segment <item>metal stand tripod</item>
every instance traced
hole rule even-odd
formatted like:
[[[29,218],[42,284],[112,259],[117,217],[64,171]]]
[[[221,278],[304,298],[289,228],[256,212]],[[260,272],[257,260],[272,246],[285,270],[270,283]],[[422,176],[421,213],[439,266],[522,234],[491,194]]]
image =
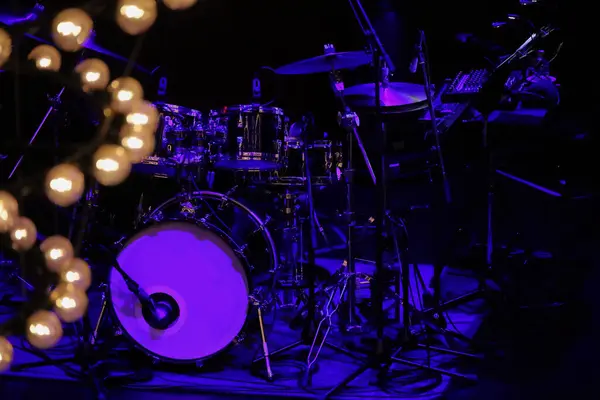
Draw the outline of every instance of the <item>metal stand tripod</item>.
[[[306,360],[307,366],[303,380],[303,386],[310,386],[313,368],[323,347],[326,347],[353,358],[360,358],[347,350],[327,342],[327,338],[332,326],[331,318],[337,311],[337,306],[332,302],[338,294],[340,301],[346,290],[348,280],[356,277],[346,274],[335,284],[329,288],[329,297],[321,320],[317,323],[315,316],[316,301],[315,290],[315,268],[315,249],[317,245],[317,230],[315,218],[315,214],[309,156],[307,141],[307,128],[303,131],[305,137],[303,150],[305,163],[305,188],[307,192],[307,197],[310,226],[310,240],[308,246],[308,262],[305,275],[308,287],[307,315],[300,340],[272,352],[265,351],[265,355],[252,361],[256,363],[264,360],[268,369],[273,358],[301,346],[310,346]]]

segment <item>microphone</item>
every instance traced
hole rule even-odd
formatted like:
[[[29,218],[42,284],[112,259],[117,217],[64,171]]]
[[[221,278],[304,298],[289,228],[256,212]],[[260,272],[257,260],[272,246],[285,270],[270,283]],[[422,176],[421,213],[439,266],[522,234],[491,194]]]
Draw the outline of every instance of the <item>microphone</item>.
[[[252,85],[253,89],[253,103],[258,104],[260,104],[261,94],[261,83],[257,73],[254,78],[253,81]]]
[[[409,66],[409,72],[412,74],[416,73],[421,59],[425,57],[422,56],[423,39],[424,40],[423,36],[423,31],[419,31],[419,37],[417,43],[414,48],[415,48],[415,54]]]

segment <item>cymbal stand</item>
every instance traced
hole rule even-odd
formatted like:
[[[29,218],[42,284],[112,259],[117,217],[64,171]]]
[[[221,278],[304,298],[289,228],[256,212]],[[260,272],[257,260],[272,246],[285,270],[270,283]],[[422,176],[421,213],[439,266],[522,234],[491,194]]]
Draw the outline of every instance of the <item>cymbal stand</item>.
[[[345,215],[347,219],[347,243],[346,241],[347,253],[346,258],[342,264],[342,268],[353,278],[349,281],[346,299],[346,304],[348,311],[346,323],[346,332],[358,332],[362,331],[362,327],[356,313],[356,275],[353,237],[356,223],[354,209],[354,187],[355,173],[353,156],[355,140],[361,152],[373,183],[375,186],[377,183],[377,179],[357,129],[360,124],[359,116],[349,108],[344,97],[344,83],[338,70],[333,70],[330,74],[331,86],[342,107],[343,111],[338,113],[338,123],[347,133],[346,165],[343,173],[346,183],[346,204]],[[331,53],[335,52],[335,47],[331,44],[325,44],[325,54]]]
[[[309,132],[305,126],[304,133],[304,147],[303,145],[305,176],[305,188],[307,192],[307,201],[310,226],[310,239],[307,247],[308,253],[308,261],[304,271],[308,286],[307,307],[307,316],[300,340],[269,353],[267,349],[264,350],[264,356],[256,359],[252,362],[255,363],[264,360],[268,371],[270,370],[270,360],[300,346],[309,346],[307,358],[307,366],[303,379],[303,385],[307,386],[311,384],[312,369],[323,347],[327,347],[333,350],[353,358],[360,358],[349,351],[325,341],[331,328],[331,318],[338,308],[332,305],[335,294],[340,287],[339,284],[334,286],[329,298],[324,318],[316,325],[315,313],[316,303],[315,283],[316,279],[315,249],[317,245],[317,231],[315,218],[311,217],[315,215],[314,201],[312,190],[312,182],[307,141]],[[341,291],[345,290],[343,284]],[[268,373],[272,377],[272,372]]]

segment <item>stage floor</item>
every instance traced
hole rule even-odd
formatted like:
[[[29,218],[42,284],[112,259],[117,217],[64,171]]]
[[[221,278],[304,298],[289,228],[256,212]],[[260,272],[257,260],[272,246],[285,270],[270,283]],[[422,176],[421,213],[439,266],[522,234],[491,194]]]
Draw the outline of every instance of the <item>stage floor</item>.
[[[99,375],[104,368],[111,368],[111,375],[105,382],[107,396],[111,399],[126,398],[130,399],[179,398],[193,397],[199,399],[230,398],[320,398],[336,384],[362,365],[360,361],[326,348],[321,353],[315,366],[311,384],[307,387],[303,382],[308,346],[302,346],[273,361],[272,368],[275,374],[275,381],[270,383],[263,380],[264,370],[262,363],[256,363],[254,370],[250,368],[251,361],[259,352],[258,334],[247,337],[245,341],[218,359],[210,360],[203,365],[190,367],[155,365],[152,372],[148,369],[137,370],[137,379],[123,381],[124,371],[123,366],[111,359],[108,363],[98,367]],[[391,369],[390,379],[382,389],[373,385],[376,376],[370,371],[360,376],[334,398],[352,399],[397,398],[420,398],[424,399],[441,398],[447,396],[450,386],[450,379],[439,374],[426,372],[417,368],[394,364]],[[37,397],[41,391],[44,395],[71,393],[73,398],[94,398],[94,391],[91,384],[79,381],[69,376],[63,371],[64,367],[78,367],[62,363],[59,367],[37,367],[18,372],[9,372],[0,379],[0,393],[4,393],[3,398],[20,399]],[[425,350],[415,350],[401,354],[409,361],[425,364],[430,361],[432,366],[468,374],[477,370],[479,361],[459,359],[453,356],[441,355],[431,351],[429,358]],[[300,332],[289,328],[290,314],[280,310],[273,324],[271,315],[265,315],[270,352],[300,339]],[[478,329],[485,314],[483,310],[473,307],[452,311],[449,315],[456,329],[471,337]],[[361,343],[360,337],[372,337],[372,334],[357,335],[341,334],[336,330],[329,335],[328,343],[344,347],[364,350],[371,348]],[[15,365],[41,360],[27,350],[14,340],[16,350]],[[453,278],[446,275],[445,282],[453,279],[453,290],[462,285],[461,291],[470,291],[476,284],[475,280],[457,276]],[[46,353],[53,358],[66,357],[73,354],[68,342],[73,338],[64,338],[65,343]],[[432,266],[420,266],[424,279],[427,283],[432,275]],[[397,328],[389,328],[386,333],[391,338],[398,336]],[[319,259],[320,264],[334,263],[338,260]],[[365,264],[356,267],[367,272],[370,266]],[[364,353],[356,350],[356,356],[362,357]],[[123,355],[115,359],[128,359],[127,355]]]

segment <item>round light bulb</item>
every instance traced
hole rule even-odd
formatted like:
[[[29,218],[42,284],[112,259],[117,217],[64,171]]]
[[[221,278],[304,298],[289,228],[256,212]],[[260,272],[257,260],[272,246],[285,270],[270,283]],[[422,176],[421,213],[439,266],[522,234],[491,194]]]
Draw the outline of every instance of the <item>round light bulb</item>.
[[[14,354],[14,350],[12,344],[4,337],[0,337],[0,373],[7,371],[9,369],[13,359]]]
[[[74,250],[72,244],[67,238],[60,236],[51,236],[43,241],[40,246],[41,251],[43,252],[47,267],[51,271],[58,273],[74,256]]]
[[[5,30],[0,28],[0,67],[9,59],[12,52],[12,40],[9,34]]]
[[[84,174],[75,166],[71,164],[59,164],[51,169],[46,176],[45,185],[45,192],[50,201],[55,204],[62,207],[67,207],[73,204],[79,200],[84,192],[85,182]]]
[[[54,312],[58,315],[61,320],[68,323],[77,321],[84,315],[87,310],[88,304],[88,298],[85,291],[72,284],[65,283],[61,283],[52,292],[50,296]]]
[[[108,90],[111,94],[111,107],[116,111],[125,114],[130,112],[136,103],[140,102],[143,98],[143,89],[140,83],[132,77],[123,77],[115,80],[110,83]]]
[[[52,37],[56,45],[63,50],[73,52],[81,49],[84,43],[91,34],[93,26],[93,22],[87,13],[80,9],[72,8],[61,11],[54,19],[52,25]]]
[[[8,232],[15,222],[18,217],[18,204],[15,198],[9,193],[5,191],[0,191],[0,233]]]
[[[74,258],[67,263],[60,271],[61,282],[71,284],[77,287],[81,290],[86,291],[90,287],[92,278],[91,270],[88,264],[83,260],[78,258]]]
[[[52,312],[44,310],[40,310],[31,315],[27,320],[26,325],[26,336],[28,341],[35,347],[42,349],[47,349],[56,345],[62,337],[63,331],[61,323],[58,317]]]
[[[30,219],[23,217],[19,217],[16,221],[11,230],[10,236],[12,241],[13,248],[17,251],[25,251],[31,249],[37,240],[37,230],[35,225]]]
[[[142,33],[149,29],[155,22],[157,15],[157,5],[155,0],[118,0],[116,17],[117,23],[123,31],[131,35],[137,35]]]
[[[58,71],[61,66],[61,55],[57,49],[51,46],[47,45],[39,45],[32,50],[28,55],[28,59],[35,61],[36,68],[40,70],[51,71]]]
[[[152,133],[154,133],[156,129],[159,117],[158,112],[152,103],[145,101],[141,101],[133,103],[130,111],[126,114],[126,124],[131,125],[147,128]]]
[[[154,136],[140,127],[125,125],[120,133],[121,137],[121,144],[127,151],[130,163],[138,163],[153,153],[155,148],[155,140]]]
[[[163,0],[163,2],[165,6],[173,10],[183,10],[191,7],[197,3],[197,0]]]
[[[106,144],[100,147],[96,152],[93,157],[94,175],[99,183],[105,186],[113,186],[125,181],[131,170],[131,164],[126,149],[118,145]]]
[[[109,82],[110,78],[110,74],[109,67],[102,61],[98,59],[88,59],[78,64],[74,71],[80,75],[82,87],[84,91],[101,90],[105,89]]]

